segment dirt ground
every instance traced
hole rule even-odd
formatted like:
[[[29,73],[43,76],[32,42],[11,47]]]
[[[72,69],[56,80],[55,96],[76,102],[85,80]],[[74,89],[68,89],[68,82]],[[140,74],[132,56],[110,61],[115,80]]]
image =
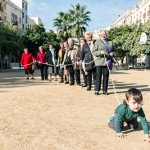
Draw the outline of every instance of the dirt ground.
[[[123,132],[128,136],[122,139],[118,139],[114,131],[108,128],[109,117],[113,115],[114,111],[118,104],[117,96],[121,102],[125,97],[124,94],[126,90],[132,87],[136,87],[142,91],[144,98],[144,103],[143,108],[150,126],[150,70],[143,71],[131,70],[122,71],[121,70],[111,72],[109,85],[108,96],[101,95],[97,96],[94,95],[94,90],[90,91],[86,91],[86,89],[76,85],[72,86],[61,84],[57,81],[52,80],[51,82],[47,81],[40,81],[39,71],[36,71],[35,76],[36,80],[26,80],[24,76],[24,72],[1,72],[0,75],[0,150],[128,150],[126,149],[135,150],[150,150],[150,144],[143,142],[144,136],[141,126],[137,131],[128,130]],[[113,79],[116,87],[117,95],[114,94],[114,90],[112,86],[111,79]]]

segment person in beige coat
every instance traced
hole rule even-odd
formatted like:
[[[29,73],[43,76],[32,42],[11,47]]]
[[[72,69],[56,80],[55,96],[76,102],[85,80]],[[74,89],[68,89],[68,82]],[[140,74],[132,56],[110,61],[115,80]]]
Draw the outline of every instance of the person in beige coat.
[[[77,45],[76,46],[74,41],[71,37],[70,39],[69,37],[68,42],[71,53],[71,60],[73,65],[75,80],[77,85],[80,85],[81,81],[80,80],[80,69],[78,64],[76,63],[80,60],[79,53],[80,55],[79,48]]]

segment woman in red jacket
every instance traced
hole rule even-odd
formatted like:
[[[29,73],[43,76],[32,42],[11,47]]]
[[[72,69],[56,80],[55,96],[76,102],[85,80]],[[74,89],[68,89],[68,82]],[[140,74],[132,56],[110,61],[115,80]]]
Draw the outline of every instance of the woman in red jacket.
[[[46,52],[44,52],[44,50],[42,46],[39,46],[39,52],[37,54],[37,58],[36,59],[38,63],[39,67],[41,71],[41,80],[45,80],[43,79],[47,80],[48,78],[48,74],[47,69],[48,71],[48,66],[46,64]]]
[[[24,67],[25,73],[27,78],[25,79],[29,79],[29,74],[31,74],[31,79],[34,79],[33,74],[34,72],[32,68],[33,64],[35,61],[35,59],[31,53],[29,53],[28,48],[24,48],[24,53],[22,55],[20,63],[22,67],[23,65]]]

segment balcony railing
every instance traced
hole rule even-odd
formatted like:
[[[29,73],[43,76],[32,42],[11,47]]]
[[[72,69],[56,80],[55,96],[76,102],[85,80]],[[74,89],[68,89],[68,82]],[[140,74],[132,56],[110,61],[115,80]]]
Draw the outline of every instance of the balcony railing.
[[[147,18],[146,17],[146,13],[143,14],[143,19]]]
[[[18,25],[18,21],[16,19],[12,19],[11,22],[12,25]]]
[[[0,11],[2,11],[3,13],[4,9],[0,4]]]

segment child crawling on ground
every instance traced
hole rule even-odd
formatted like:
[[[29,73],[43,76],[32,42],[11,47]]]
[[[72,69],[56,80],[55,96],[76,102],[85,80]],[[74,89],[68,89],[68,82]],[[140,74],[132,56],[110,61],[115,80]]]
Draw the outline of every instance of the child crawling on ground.
[[[140,117],[141,124],[143,128],[145,136],[145,140],[146,142],[150,142],[149,128],[148,123],[146,119],[145,114],[142,108],[143,97],[141,92],[138,89],[132,88],[128,90],[125,95],[126,96],[126,100],[124,100],[123,104],[121,104],[116,108],[115,113],[115,117],[111,117],[110,120],[109,124],[108,124],[110,128],[114,129],[117,133],[117,137],[121,138],[124,137],[124,134],[121,132],[123,128],[123,123],[126,122],[129,129],[137,129],[139,124],[137,120],[137,117]]]

